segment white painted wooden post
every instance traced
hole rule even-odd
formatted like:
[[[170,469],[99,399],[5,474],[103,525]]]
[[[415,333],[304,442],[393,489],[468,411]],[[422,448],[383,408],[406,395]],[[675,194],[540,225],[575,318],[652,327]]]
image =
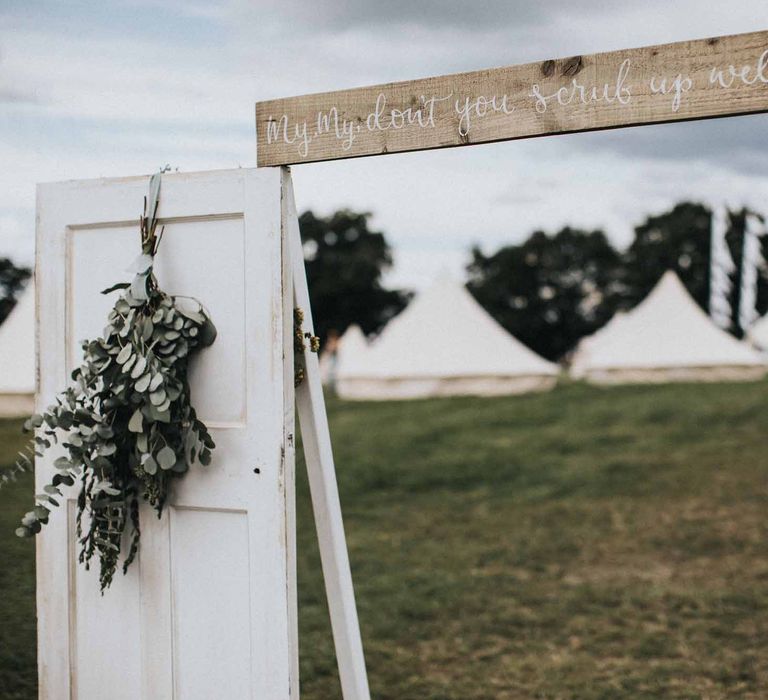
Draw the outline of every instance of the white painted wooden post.
[[[321,382],[317,355],[307,349],[304,353],[305,377],[296,392],[296,404],[298,412],[326,590],[343,696],[345,700],[369,700],[370,695],[339,498],[328,423]],[[283,168],[283,217],[287,227],[289,254],[293,270],[293,289],[296,306],[304,312],[304,330],[312,333],[313,325],[297,215],[289,169]]]
[[[143,508],[141,553],[126,577],[119,575],[103,597],[99,595],[97,569],[87,572],[78,564],[74,529],[74,487],[37,539],[39,697],[49,700],[137,700],[211,700],[215,698],[281,700],[298,697],[293,528],[293,473],[292,298],[285,296],[280,173],[276,169],[165,175],[158,216],[166,228],[156,267],[160,283],[168,292],[196,296],[207,305],[220,333],[215,344],[201,353],[191,371],[192,399],[218,445],[209,468],[195,467],[178,483],[161,521]],[[103,288],[129,277],[124,270],[139,250],[138,218],[149,181],[146,177],[42,185],[38,191],[37,264],[39,383],[38,407],[45,407],[65,385],[80,356],[79,340],[99,334],[114,298],[98,294]],[[52,456],[37,463],[37,490],[52,476]]]

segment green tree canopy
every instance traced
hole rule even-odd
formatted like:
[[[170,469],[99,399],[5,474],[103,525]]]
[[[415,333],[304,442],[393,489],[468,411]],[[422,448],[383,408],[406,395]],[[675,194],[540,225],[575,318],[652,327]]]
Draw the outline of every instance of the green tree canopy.
[[[713,212],[702,204],[683,202],[674,206],[670,211],[649,217],[635,229],[635,238],[625,253],[626,287],[626,307],[634,306],[647,295],[665,271],[671,270],[675,271],[691,295],[703,309],[708,309],[711,217]]]
[[[20,292],[31,275],[31,269],[24,267],[15,265],[9,258],[0,258],[0,323],[2,323],[13,308]]]
[[[701,203],[682,202],[674,206],[670,211],[647,218],[645,222],[635,228],[635,238],[625,255],[626,281],[626,299],[623,306],[631,307],[643,299],[666,269],[674,270],[695,300],[705,311],[709,310],[711,243],[710,245],[712,211]],[[737,268],[732,278],[733,286],[730,299],[733,312],[733,325],[731,330],[739,337],[746,330],[739,327],[738,316],[742,268],[741,263],[747,215],[756,213],[747,208],[729,211],[729,227],[726,240]],[[768,282],[764,270],[758,277],[757,312],[763,315],[768,309]]]
[[[350,324],[357,323],[366,334],[378,331],[387,321],[405,306],[408,296],[401,291],[385,289],[382,285],[382,275],[392,264],[391,250],[382,232],[369,230],[370,213],[359,213],[344,209],[324,218],[316,216],[312,211],[303,212],[299,219],[316,333],[324,340],[331,330],[342,334]]]
[[[474,247],[469,268],[469,290],[491,315],[517,338],[538,353],[551,360],[560,359],[579,338],[594,331],[606,322],[614,312],[620,299],[622,276],[621,257],[600,230],[586,231],[566,227],[553,236],[537,230],[523,244],[506,246],[489,256]]]
[[[573,349],[580,339],[602,327],[618,309],[631,309],[647,295],[666,270],[674,270],[698,304],[707,311],[709,300],[709,282],[711,210],[701,203],[681,202],[664,213],[651,215],[635,228],[633,241],[623,253],[613,247],[602,230],[584,230],[566,227],[553,235],[537,230],[524,243],[504,246],[487,256],[476,246],[468,267],[470,292],[499,323],[529,347],[550,360],[560,359]],[[404,306],[408,298],[402,291],[384,289],[381,276],[392,264],[391,250],[382,232],[369,230],[369,214],[340,210],[325,219],[308,210],[299,218],[317,333],[324,339],[332,329],[342,334],[351,323],[358,323],[366,334],[376,332]],[[741,260],[746,210],[731,212],[727,240],[736,263]],[[768,311],[768,279],[763,271],[758,288],[758,313]],[[737,271],[731,300],[736,317],[740,279]],[[742,332],[734,323],[734,332]]]
[[[666,212],[648,217],[635,228],[633,241],[624,253],[615,250],[601,231],[583,231],[566,227],[553,236],[537,230],[522,244],[503,247],[488,257],[475,247],[469,267],[469,289],[490,314],[521,341],[551,360],[559,359],[577,344],[579,340],[605,324],[618,309],[629,310],[646,297],[667,269],[675,271],[694,299],[707,312],[709,303],[711,210],[700,203],[681,202]],[[737,266],[741,260],[747,209],[730,212],[730,226],[726,238]],[[768,279],[764,270],[759,277],[757,303],[758,314],[768,311]],[[741,270],[734,275],[731,300],[734,316],[734,331],[738,336],[744,331],[738,327],[737,316]]]

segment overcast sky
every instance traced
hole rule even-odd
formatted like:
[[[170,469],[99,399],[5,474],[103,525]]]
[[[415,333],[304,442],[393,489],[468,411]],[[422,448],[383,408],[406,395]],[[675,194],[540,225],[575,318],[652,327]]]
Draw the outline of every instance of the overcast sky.
[[[768,28],[767,0],[720,2],[649,0],[642,2],[479,0],[472,2],[452,0],[225,0],[217,1],[149,0],[0,0],[0,253],[30,263],[33,257],[35,182],[150,173],[166,163],[185,171],[255,165],[254,101],[586,53]],[[384,231],[395,248],[396,265],[389,282],[410,287],[421,287],[444,267],[460,274],[470,245],[477,242],[487,250],[524,238],[534,227],[552,231],[565,224],[605,229],[618,246],[629,242],[633,227],[648,213],[660,212],[681,198],[749,205],[768,213],[768,115],[541,139],[294,167],[297,206],[324,214],[342,206],[374,212],[373,225]]]

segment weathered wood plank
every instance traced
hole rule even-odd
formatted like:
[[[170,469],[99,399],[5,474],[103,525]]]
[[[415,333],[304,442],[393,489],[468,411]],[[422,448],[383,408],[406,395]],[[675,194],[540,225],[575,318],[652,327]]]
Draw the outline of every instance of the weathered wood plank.
[[[768,111],[768,30],[750,33],[559,59],[480,71],[256,103],[258,166],[271,166],[464,145],[555,134],[764,112]]]

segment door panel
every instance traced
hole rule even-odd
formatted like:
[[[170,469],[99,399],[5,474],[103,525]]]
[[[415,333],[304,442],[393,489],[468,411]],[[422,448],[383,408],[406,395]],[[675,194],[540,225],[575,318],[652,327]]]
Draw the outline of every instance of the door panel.
[[[143,506],[141,553],[127,576],[116,576],[110,590],[99,596],[97,569],[87,572],[78,564],[74,534],[74,487],[68,495],[68,514],[55,512],[38,539],[38,587],[40,696],[44,698],[172,698],[208,700],[213,697],[284,699],[296,691],[295,613],[292,546],[293,451],[285,448],[292,430],[293,388],[288,376],[285,325],[291,323],[291,305],[284,294],[280,171],[241,170],[164,176],[158,213],[165,230],[155,265],[159,283],[166,292],[197,297],[209,310],[219,333],[216,342],[194,359],[190,372],[193,402],[217,444],[210,467],[194,467],[176,486],[161,521]],[[148,177],[48,184],[38,190],[38,304],[40,375],[39,405],[45,407],[65,385],[70,371],[79,363],[81,340],[100,334],[116,295],[102,296],[100,290],[131,277],[125,270],[140,251],[138,225]],[[50,478],[52,457],[38,467],[38,489]]]

